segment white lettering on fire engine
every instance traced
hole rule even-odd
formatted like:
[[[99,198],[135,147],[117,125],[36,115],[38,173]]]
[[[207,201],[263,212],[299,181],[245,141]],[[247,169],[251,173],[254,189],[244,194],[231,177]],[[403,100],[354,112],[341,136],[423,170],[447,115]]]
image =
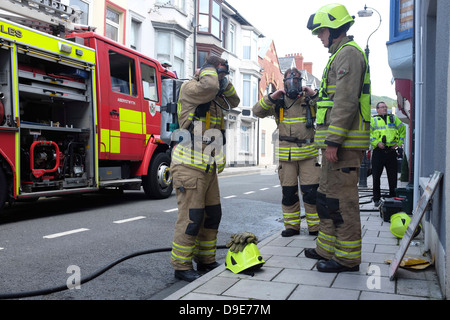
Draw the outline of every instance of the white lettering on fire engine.
[[[120,102],[130,104],[135,105],[137,104],[133,101],[121,98],[118,98],[117,101]]]

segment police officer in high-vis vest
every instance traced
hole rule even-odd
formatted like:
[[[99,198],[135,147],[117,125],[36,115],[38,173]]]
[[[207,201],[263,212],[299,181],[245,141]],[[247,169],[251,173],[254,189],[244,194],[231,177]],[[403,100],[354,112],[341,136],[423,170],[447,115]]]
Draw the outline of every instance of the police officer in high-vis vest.
[[[315,91],[306,86],[302,86],[302,79],[299,69],[291,68],[285,71],[284,80],[284,88],[264,96],[254,105],[253,110],[255,115],[262,118],[274,115],[279,131],[279,137],[275,152],[279,162],[278,173],[282,190],[282,207],[285,229],[281,234],[284,238],[300,234],[300,225],[301,219],[300,215],[299,182],[304,206],[307,225],[309,233],[314,235],[318,233],[319,221],[316,206],[316,193],[319,181],[320,169],[317,162],[318,152],[314,145],[314,137],[315,103],[310,104],[310,95],[317,95]]]
[[[358,184],[359,170],[365,150],[369,148],[370,124],[370,79],[368,62],[364,53],[347,33],[348,29],[354,24],[354,19],[343,5],[330,4],[322,7],[310,17],[307,27],[320,39],[331,55],[323,73],[317,104],[315,145],[322,150],[321,174],[317,194],[317,209],[320,220],[319,233],[316,242],[316,248],[306,250],[305,255],[310,258],[318,259],[317,269],[322,272],[358,271],[361,260],[361,226],[359,205]]]
[[[210,271],[219,265],[215,259],[217,237],[218,229],[222,214],[217,174],[223,171],[225,164],[225,160],[223,146],[224,142],[224,111],[237,107],[240,101],[233,85],[226,79],[229,69],[227,61],[219,57],[210,56],[192,80],[184,83],[180,89],[177,111],[180,130],[174,133],[172,140],[179,142],[172,152],[171,170],[173,178],[173,184],[176,191],[178,207],[178,217],[175,227],[171,255],[171,263],[175,271],[175,277],[190,282],[198,278],[201,272]],[[197,264],[197,270],[193,269],[193,259]]]
[[[373,199],[375,206],[379,206],[381,197],[380,186],[380,179],[384,166],[386,169],[389,187],[389,197],[396,197],[395,190],[397,186],[398,163],[397,160],[397,147],[402,146],[406,135],[406,127],[398,117],[393,114],[388,114],[385,102],[379,102],[376,106],[377,115],[374,115],[371,120],[370,135],[370,141],[373,148],[372,161],[373,193]]]

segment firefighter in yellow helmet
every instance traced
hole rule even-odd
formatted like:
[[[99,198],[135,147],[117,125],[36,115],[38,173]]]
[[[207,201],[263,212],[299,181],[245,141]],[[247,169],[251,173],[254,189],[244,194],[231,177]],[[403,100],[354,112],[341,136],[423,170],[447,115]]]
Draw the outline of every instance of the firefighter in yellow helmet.
[[[316,242],[316,248],[306,250],[305,255],[310,258],[319,259],[317,269],[322,272],[358,271],[361,260],[361,228],[358,189],[358,175],[364,152],[369,147],[370,123],[370,79],[368,62],[364,53],[347,33],[348,29],[354,24],[354,19],[342,4],[330,4],[322,7],[310,17],[307,26],[322,42],[331,55],[324,71],[317,102],[316,131],[314,139],[315,145],[322,150],[321,174],[317,194],[317,209],[320,220],[319,233]]]
[[[219,265],[215,259],[217,237],[218,229],[222,214],[217,174],[223,171],[225,164],[225,160],[223,148],[224,140],[224,110],[237,107],[240,100],[232,83],[227,81],[228,65],[227,60],[211,55],[192,80],[186,82],[181,85],[178,102],[178,120],[180,128],[172,139],[179,142],[174,148],[172,155],[171,171],[173,178],[173,184],[176,191],[178,207],[178,216],[174,232],[171,255],[171,263],[175,271],[175,277],[190,282],[200,277],[199,271],[209,271]],[[197,270],[194,270],[192,260],[197,261]]]
[[[302,86],[302,79],[300,71],[296,68],[288,68],[284,76],[284,89],[280,89],[261,98],[253,107],[254,114],[260,118],[274,116],[279,130],[279,136],[276,151],[276,156],[279,160],[278,174],[282,188],[282,207],[285,229],[281,234],[284,238],[300,234],[300,215],[299,182],[304,205],[307,225],[309,233],[313,235],[317,234],[319,226],[319,219],[316,207],[316,192],[318,187],[320,170],[317,159],[318,152],[314,145],[314,128],[315,104],[310,104],[310,97],[318,93],[306,86]]]

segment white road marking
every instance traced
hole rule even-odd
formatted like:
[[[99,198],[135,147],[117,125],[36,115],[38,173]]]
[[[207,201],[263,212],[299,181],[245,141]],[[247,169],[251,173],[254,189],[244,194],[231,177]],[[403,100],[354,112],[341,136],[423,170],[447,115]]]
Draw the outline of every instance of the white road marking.
[[[167,213],[169,212],[173,212],[178,210],[178,208],[173,208],[175,209],[170,209],[163,211]]]
[[[251,191],[243,193],[247,195],[248,194],[256,193],[255,192],[255,191]]]
[[[264,191],[270,189],[268,188],[262,188],[258,190]]]
[[[133,221],[147,218],[144,216],[138,216],[136,217],[130,218],[121,220],[113,221],[113,223],[119,224]]]
[[[281,186],[279,185],[274,185],[273,188],[277,188]]]
[[[224,199],[227,199],[236,197],[236,195],[232,195],[224,197]]]
[[[53,234],[45,236],[43,236],[43,238],[52,239],[50,238],[55,238],[59,237],[76,233],[90,230],[85,228],[79,228],[81,229],[77,229],[64,232]]]

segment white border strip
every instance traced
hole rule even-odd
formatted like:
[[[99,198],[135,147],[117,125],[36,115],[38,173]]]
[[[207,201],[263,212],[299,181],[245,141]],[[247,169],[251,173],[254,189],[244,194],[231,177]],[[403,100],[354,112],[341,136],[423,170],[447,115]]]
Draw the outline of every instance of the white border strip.
[[[144,216],[139,216],[135,217],[121,220],[113,221],[113,223],[115,223],[119,224],[133,221],[147,218]]]
[[[45,238],[50,239],[59,237],[72,234],[81,232],[90,230],[85,228],[79,228],[81,229],[77,229],[64,232],[54,234],[43,236],[43,238]]]

